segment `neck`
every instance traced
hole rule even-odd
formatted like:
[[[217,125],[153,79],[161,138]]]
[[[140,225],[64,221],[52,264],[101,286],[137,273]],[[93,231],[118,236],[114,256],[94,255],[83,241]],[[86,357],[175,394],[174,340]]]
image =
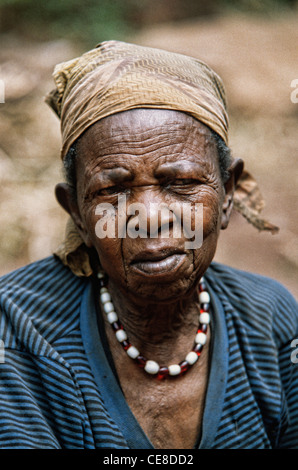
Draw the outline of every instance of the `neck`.
[[[123,294],[110,282],[108,287],[119,319],[125,330],[131,343],[138,348],[145,357],[151,358],[161,363],[167,364],[172,361],[177,362],[192,348],[198,325],[199,306],[198,293],[197,289],[186,297],[170,303],[160,303],[137,305],[128,296]],[[106,328],[111,328],[108,324]]]

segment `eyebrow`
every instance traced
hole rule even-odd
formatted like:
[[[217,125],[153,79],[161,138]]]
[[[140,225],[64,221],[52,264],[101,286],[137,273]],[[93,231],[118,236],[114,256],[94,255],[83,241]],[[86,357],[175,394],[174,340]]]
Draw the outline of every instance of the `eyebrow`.
[[[126,181],[131,181],[134,177],[132,172],[124,168],[114,167],[116,168],[110,168],[104,169],[94,175],[91,174],[86,187],[86,192],[89,192],[95,185],[100,184],[113,183],[117,184],[122,183]]]
[[[134,176],[132,172],[122,167],[118,167],[116,168],[106,169],[101,172],[101,175],[104,180],[107,180],[112,181],[116,183],[121,182],[128,181],[132,180]]]
[[[175,177],[176,175],[196,172],[201,174],[202,172],[206,173],[206,168],[200,164],[196,162],[178,162],[172,163],[169,162],[161,164],[155,171],[154,174],[156,178],[171,177]]]

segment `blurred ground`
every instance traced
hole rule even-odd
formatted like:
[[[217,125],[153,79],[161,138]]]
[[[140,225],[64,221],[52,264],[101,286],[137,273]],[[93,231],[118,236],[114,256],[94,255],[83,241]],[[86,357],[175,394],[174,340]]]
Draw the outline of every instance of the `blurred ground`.
[[[280,228],[279,234],[259,233],[235,212],[229,228],[221,234],[216,259],[236,267],[270,276],[282,282],[298,298],[297,201],[297,142],[298,104],[291,103],[291,81],[298,78],[298,13],[276,18],[234,15],[215,18],[209,21],[195,20],[176,24],[160,25],[126,39],[133,42],[193,55],[207,62],[222,76],[226,85],[231,123],[230,145],[234,154],[245,160],[247,169],[255,175],[266,201],[264,216]],[[54,186],[61,178],[59,121],[43,101],[44,95],[53,88],[51,74],[55,64],[72,58],[84,51],[65,41],[38,43],[21,42],[8,35],[2,36],[0,55],[0,78],[5,84],[5,103],[0,103],[0,207],[0,274],[4,273],[50,254],[63,237],[66,216],[58,206],[53,193]]]

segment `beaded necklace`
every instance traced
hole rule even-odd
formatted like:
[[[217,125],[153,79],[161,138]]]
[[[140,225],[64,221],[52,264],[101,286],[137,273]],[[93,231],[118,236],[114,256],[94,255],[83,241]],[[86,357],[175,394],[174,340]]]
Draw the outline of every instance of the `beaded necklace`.
[[[207,338],[207,331],[210,320],[209,308],[210,306],[210,296],[206,289],[206,285],[203,276],[199,283],[199,301],[200,305],[199,324],[195,338],[193,348],[179,364],[172,364],[168,366],[161,366],[155,361],[146,359],[138,350],[138,349],[129,342],[126,332],[120,322],[112,301],[111,296],[107,288],[107,277],[100,272],[97,276],[99,280],[100,288],[100,299],[103,311],[106,315],[108,321],[115,333],[116,338],[126,352],[128,356],[136,362],[138,366],[142,368],[147,373],[161,380],[167,377],[176,377],[185,374],[197,361],[201,354]]]

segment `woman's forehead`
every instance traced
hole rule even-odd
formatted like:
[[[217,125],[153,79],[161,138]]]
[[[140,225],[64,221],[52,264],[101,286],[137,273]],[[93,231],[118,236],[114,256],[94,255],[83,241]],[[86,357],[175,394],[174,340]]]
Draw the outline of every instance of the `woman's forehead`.
[[[97,156],[101,156],[117,154],[117,150],[125,153],[125,149],[129,148],[136,154],[152,150],[160,145],[170,146],[201,146],[212,141],[212,135],[209,128],[192,117],[184,113],[170,110],[152,109],[135,109],[113,115],[99,121],[90,127],[80,139],[78,149],[80,153]]]
[[[85,183],[95,178],[119,180],[118,179],[132,180],[138,175],[143,175],[143,179],[150,175],[159,178],[185,174],[192,176],[196,173],[201,174],[217,171],[218,163],[216,145],[208,128],[191,117],[181,112],[157,110],[133,110],[110,117],[95,124],[85,133],[78,149],[79,161],[78,171],[84,176]]]

